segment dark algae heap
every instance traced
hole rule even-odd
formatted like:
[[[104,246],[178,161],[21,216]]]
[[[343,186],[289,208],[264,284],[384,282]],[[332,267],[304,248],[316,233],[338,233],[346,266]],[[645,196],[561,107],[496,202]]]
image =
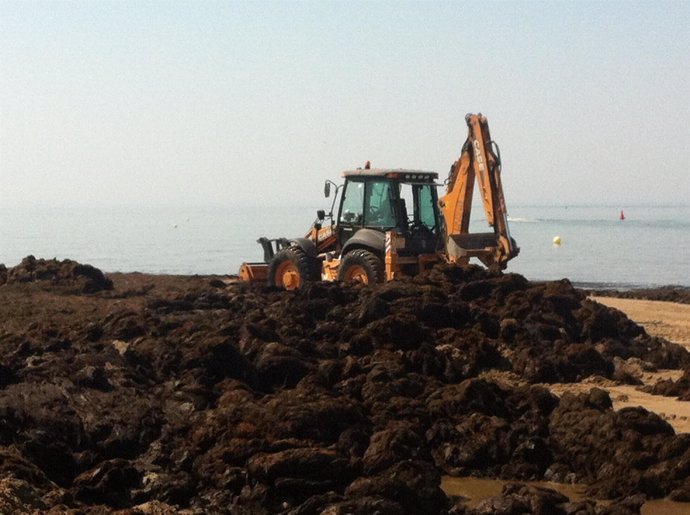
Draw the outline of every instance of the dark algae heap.
[[[648,368],[686,369],[690,356],[682,347],[650,336],[620,312],[597,304],[566,280],[536,284],[517,274],[490,273],[481,268],[440,265],[418,277],[370,287],[318,282],[291,293],[261,285],[234,283],[219,277],[109,274],[76,263],[33,259],[3,270],[0,292],[0,513],[160,513],[305,514],[637,513],[646,498],[690,499],[690,438],[673,430],[661,417],[640,407],[613,411],[610,396],[601,389],[555,397],[543,384],[579,381],[593,375],[635,384],[624,363],[641,359]],[[441,491],[442,475],[510,479],[500,496],[473,508]],[[587,484],[585,500],[571,500],[553,490],[519,484],[530,479]],[[607,505],[595,504],[593,498],[612,500]]]

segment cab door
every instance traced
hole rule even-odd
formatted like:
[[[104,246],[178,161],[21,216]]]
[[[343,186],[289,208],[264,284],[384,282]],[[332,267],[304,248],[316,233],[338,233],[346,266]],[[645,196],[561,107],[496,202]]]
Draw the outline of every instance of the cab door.
[[[352,235],[363,227],[364,215],[364,208],[365,180],[347,180],[341,197],[341,201],[338,219],[338,232],[337,236],[341,248]]]

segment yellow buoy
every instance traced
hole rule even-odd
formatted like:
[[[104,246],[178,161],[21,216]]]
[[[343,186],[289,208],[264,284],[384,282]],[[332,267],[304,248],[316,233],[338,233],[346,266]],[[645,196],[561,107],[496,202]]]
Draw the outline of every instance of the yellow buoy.
[[[553,239],[553,244],[556,245],[561,245],[561,240],[560,236],[555,236]]]

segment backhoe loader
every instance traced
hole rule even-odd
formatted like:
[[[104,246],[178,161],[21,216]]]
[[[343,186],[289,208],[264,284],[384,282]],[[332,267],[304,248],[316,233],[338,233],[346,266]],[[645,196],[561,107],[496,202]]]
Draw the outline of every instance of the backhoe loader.
[[[509,233],[507,214],[500,176],[501,166],[499,149],[491,139],[486,118],[480,114],[467,114],[468,135],[459,158],[452,166],[445,182],[445,195],[438,199],[438,173],[428,171],[397,169],[372,169],[368,161],[363,168],[343,172],[344,184],[338,185],[326,180],[324,191],[326,198],[334,193],[330,211],[318,210],[316,220],[305,236],[300,238],[258,238],[264,253],[264,263],[243,263],[239,272],[240,279],[247,281],[266,281],[272,285],[290,290],[299,288],[309,281],[336,280],[369,284],[391,280],[402,275],[415,275],[440,262],[468,263],[471,258],[477,258],[488,267],[505,268],[509,260],[517,256],[519,249]],[[485,233],[469,233],[469,226],[475,180],[481,197],[487,221],[494,231]],[[339,196],[339,207],[336,215],[334,209]]]

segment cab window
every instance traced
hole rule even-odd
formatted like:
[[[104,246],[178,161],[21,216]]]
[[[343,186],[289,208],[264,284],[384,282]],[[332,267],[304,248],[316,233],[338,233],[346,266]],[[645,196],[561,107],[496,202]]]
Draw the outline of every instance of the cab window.
[[[391,201],[392,199],[391,190],[389,181],[368,181],[366,191],[367,202],[365,206],[365,225],[370,227],[391,228],[395,226],[395,218]]]
[[[421,223],[430,229],[437,229],[437,225],[435,205],[436,204],[435,195],[433,196],[432,185],[424,185],[419,187],[418,192],[420,217]]]
[[[342,200],[339,222],[344,224],[361,225],[363,218],[364,194],[364,181],[348,181],[346,185]]]
[[[436,202],[435,187],[434,185],[405,183],[401,185],[400,196],[406,206],[408,217],[407,221],[416,225],[422,225],[434,231],[438,228],[438,223],[435,206]]]

